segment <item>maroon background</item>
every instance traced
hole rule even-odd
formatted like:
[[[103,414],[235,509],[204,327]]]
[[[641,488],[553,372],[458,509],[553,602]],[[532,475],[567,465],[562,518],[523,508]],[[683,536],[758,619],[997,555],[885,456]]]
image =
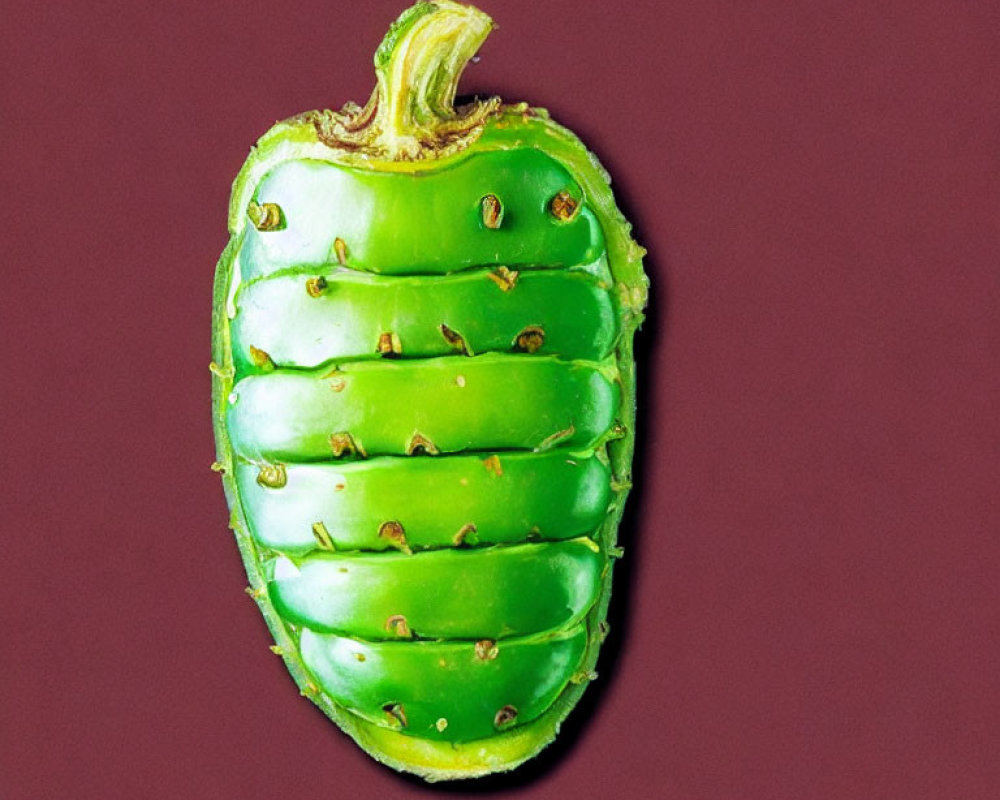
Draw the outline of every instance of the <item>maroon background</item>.
[[[369,95],[372,51],[404,2],[6,2],[0,26],[3,260],[0,306],[4,361],[0,407],[3,515],[0,662],[0,797],[395,798],[486,792],[525,798],[1000,798],[1000,551],[998,381],[1000,377],[1000,186],[1000,11],[993,1],[583,3],[482,0],[500,24],[462,86],[547,106],[600,154],[649,254],[654,305],[641,335],[643,442],[616,590],[615,629],[597,683],[553,750],[511,779],[433,790],[378,767],[296,693],[250,600],[216,476],[209,416],[209,321],[213,265],[224,245],[228,189],[252,143],[276,118]]]

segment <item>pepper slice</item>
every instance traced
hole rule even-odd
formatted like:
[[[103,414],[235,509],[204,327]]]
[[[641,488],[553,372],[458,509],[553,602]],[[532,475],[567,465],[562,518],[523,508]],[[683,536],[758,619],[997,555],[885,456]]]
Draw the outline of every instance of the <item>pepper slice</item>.
[[[340,262],[335,251],[337,238],[344,242],[343,262],[353,269],[389,275],[444,274],[479,265],[531,266],[541,264],[564,267],[593,262],[605,248],[602,229],[591,211],[585,207],[568,223],[550,214],[551,200],[562,191],[579,198],[583,192],[564,167],[539,150],[525,148],[476,154],[454,166],[419,176],[366,171],[310,161],[291,161],[274,168],[260,183],[254,202],[278,204],[286,222],[282,228],[262,231],[249,227],[241,261],[244,279],[248,281],[290,264],[315,265]],[[490,195],[500,198],[504,208],[502,223],[495,229],[483,224],[481,198]]]
[[[335,550],[386,550],[399,546],[378,533],[387,520],[401,524],[407,546],[414,549],[523,541],[530,534],[544,540],[570,538],[595,532],[602,523],[611,500],[608,467],[591,452],[579,456],[561,450],[544,453],[506,453],[478,456],[381,458],[348,463],[284,464],[280,488],[261,480],[269,466],[237,461],[236,480],[258,544],[289,554],[302,554],[317,547],[316,524],[323,525]]]
[[[376,725],[412,735],[449,742],[471,741],[493,735],[497,730],[497,713],[506,706],[515,709],[518,724],[529,722],[544,712],[577,671],[586,646],[586,626],[579,625],[554,635],[505,640],[501,642],[371,642],[304,630],[301,638],[302,658],[322,689],[342,705]]]
[[[277,275],[245,286],[236,297],[232,334],[239,375],[258,370],[251,348],[266,352],[278,367],[313,368],[333,359],[379,358],[376,346],[381,332],[397,334],[405,358],[511,351],[520,332],[532,325],[545,331],[544,353],[568,359],[603,360],[612,350],[620,332],[612,295],[593,274],[582,271],[495,272],[489,269],[436,278],[386,278],[360,275],[344,270],[325,274],[323,288],[314,295],[307,290],[307,281],[315,279],[315,272]],[[503,280],[513,283],[506,289]]]
[[[282,556],[268,563],[270,600],[284,619],[317,631],[349,634],[370,639],[410,638],[495,639],[538,633],[576,624],[594,603],[600,588],[600,573],[605,560],[592,540],[583,538],[561,542],[513,545],[471,549],[433,550],[409,555],[401,553],[315,553],[295,562]]]
[[[444,358],[413,361],[355,362],[333,369],[296,372],[283,370],[245,378],[233,389],[228,417],[229,435],[236,453],[247,458],[283,461],[313,461],[342,456],[404,455],[415,433],[422,434],[443,454],[473,450],[548,448],[555,445],[583,447],[597,440],[613,424],[619,401],[618,389],[602,366],[586,362],[564,362],[553,358],[486,355],[472,359]]]

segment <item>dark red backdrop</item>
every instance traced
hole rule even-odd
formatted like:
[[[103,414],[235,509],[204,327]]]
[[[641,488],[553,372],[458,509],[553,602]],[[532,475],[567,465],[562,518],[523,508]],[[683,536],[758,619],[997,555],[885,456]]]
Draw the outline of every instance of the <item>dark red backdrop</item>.
[[[1000,374],[1000,180],[1000,14],[996,3],[949,0],[583,3],[578,0],[482,0],[499,24],[463,87],[547,106],[600,154],[649,254],[654,303],[642,336],[642,448],[616,595],[615,632],[597,684],[556,749],[514,781],[480,784],[498,797],[596,799],[1000,798],[1000,550],[998,385]],[[4,363],[0,400],[3,516],[0,661],[0,794],[5,798],[403,798],[450,794],[401,779],[372,762],[295,692],[249,599],[216,475],[209,415],[209,320],[213,264],[224,245],[228,189],[251,143],[278,117],[368,96],[372,51],[404,2],[6,2],[0,25],[3,259],[0,302]]]

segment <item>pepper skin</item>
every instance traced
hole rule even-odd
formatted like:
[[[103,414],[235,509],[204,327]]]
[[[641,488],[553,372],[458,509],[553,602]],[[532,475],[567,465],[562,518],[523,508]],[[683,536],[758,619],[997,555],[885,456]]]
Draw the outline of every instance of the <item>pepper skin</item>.
[[[592,678],[605,628],[618,526],[629,489],[635,430],[633,339],[647,298],[642,255],[613,199],[607,174],[576,137],[539,109],[492,99],[454,108],[458,77],[493,26],[485,13],[450,0],[416,3],[392,27],[375,55],[376,88],[367,106],[310,112],[277,124],[256,144],[234,184],[229,217],[230,240],[216,271],[213,329],[213,415],[222,477],[250,589],[300,690],[379,762],[434,780],[467,778],[512,769],[548,745]]]

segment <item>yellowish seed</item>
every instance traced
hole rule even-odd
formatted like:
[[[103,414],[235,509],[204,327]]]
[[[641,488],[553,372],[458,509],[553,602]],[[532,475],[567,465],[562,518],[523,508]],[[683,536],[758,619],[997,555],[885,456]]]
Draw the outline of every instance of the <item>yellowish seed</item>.
[[[508,269],[506,266],[501,266],[491,272],[487,273],[487,277],[495,283],[503,291],[510,291],[516,286],[519,274],[518,271]]]
[[[579,202],[567,191],[563,190],[556,194],[550,202],[549,209],[551,214],[560,221],[565,222],[571,221],[575,217],[579,210],[580,206]]]
[[[366,453],[359,443],[347,432],[340,432],[332,434],[329,438],[332,455],[337,458],[347,455],[358,455],[365,458]]]
[[[320,276],[307,279],[306,284],[306,290],[309,295],[314,298],[320,297],[325,291],[328,285],[327,281],[324,277]]]
[[[476,659],[482,661],[488,661],[495,660],[499,654],[499,649],[495,641],[490,639],[485,639],[476,642],[474,649]]]
[[[504,211],[502,204],[495,194],[486,194],[481,201],[482,218],[484,226],[489,229],[496,229],[500,228],[503,219]]]
[[[346,266],[347,260],[347,250],[345,241],[341,237],[336,237],[334,241],[334,250],[338,263],[342,266]]]
[[[272,203],[267,203],[259,204],[252,200],[248,205],[247,210],[247,214],[256,229],[263,232],[277,230],[283,227],[283,215],[279,205]]]
[[[499,477],[503,475],[502,467],[499,456],[494,454],[484,459],[483,464],[487,471]]]
[[[567,428],[556,432],[545,438],[535,449],[537,451],[544,451],[550,449],[555,445],[571,437],[575,432],[575,426],[571,423]]]
[[[319,548],[323,550],[332,551],[336,549],[328,530],[322,521],[318,521],[311,526],[312,532]]]
[[[466,355],[474,355],[463,336],[450,328],[446,324],[442,323],[439,328],[446,342],[455,349]]]
[[[504,705],[496,714],[494,720],[494,725],[499,728],[513,722],[517,716],[517,709],[511,705]]]
[[[419,453],[423,453],[429,455],[438,455],[440,452],[437,446],[427,437],[422,434],[418,431],[414,432],[407,444],[405,451],[407,455],[414,455]]]
[[[453,543],[456,547],[466,542],[467,538],[477,533],[477,526],[473,523],[467,523],[460,528],[453,538]]]
[[[287,484],[287,471],[285,465],[281,464],[265,464],[260,467],[256,480],[257,483],[263,487],[275,489],[282,488]]]
[[[515,342],[515,349],[524,352],[531,353],[535,353],[543,346],[545,339],[545,331],[541,326],[526,326],[517,336]]]
[[[379,353],[383,355],[397,355],[401,353],[401,342],[399,336],[393,332],[384,332],[380,334],[376,350]]]
[[[385,627],[386,631],[403,638],[408,638],[412,636],[412,632],[404,615],[392,615],[386,620]]]
[[[346,379],[343,373],[335,366],[331,371],[324,375],[321,379],[330,381],[329,385],[332,391],[339,393],[345,389],[347,385]]]
[[[251,362],[256,367],[265,371],[271,371],[275,369],[275,365],[271,357],[267,352],[252,345],[248,347]]]
[[[378,537],[387,541],[394,547],[411,556],[412,552],[406,541],[404,527],[397,521],[392,520],[384,522],[380,525],[378,532]]]
[[[404,728],[408,725],[403,705],[398,703],[391,703],[383,706],[383,711],[400,727]]]

